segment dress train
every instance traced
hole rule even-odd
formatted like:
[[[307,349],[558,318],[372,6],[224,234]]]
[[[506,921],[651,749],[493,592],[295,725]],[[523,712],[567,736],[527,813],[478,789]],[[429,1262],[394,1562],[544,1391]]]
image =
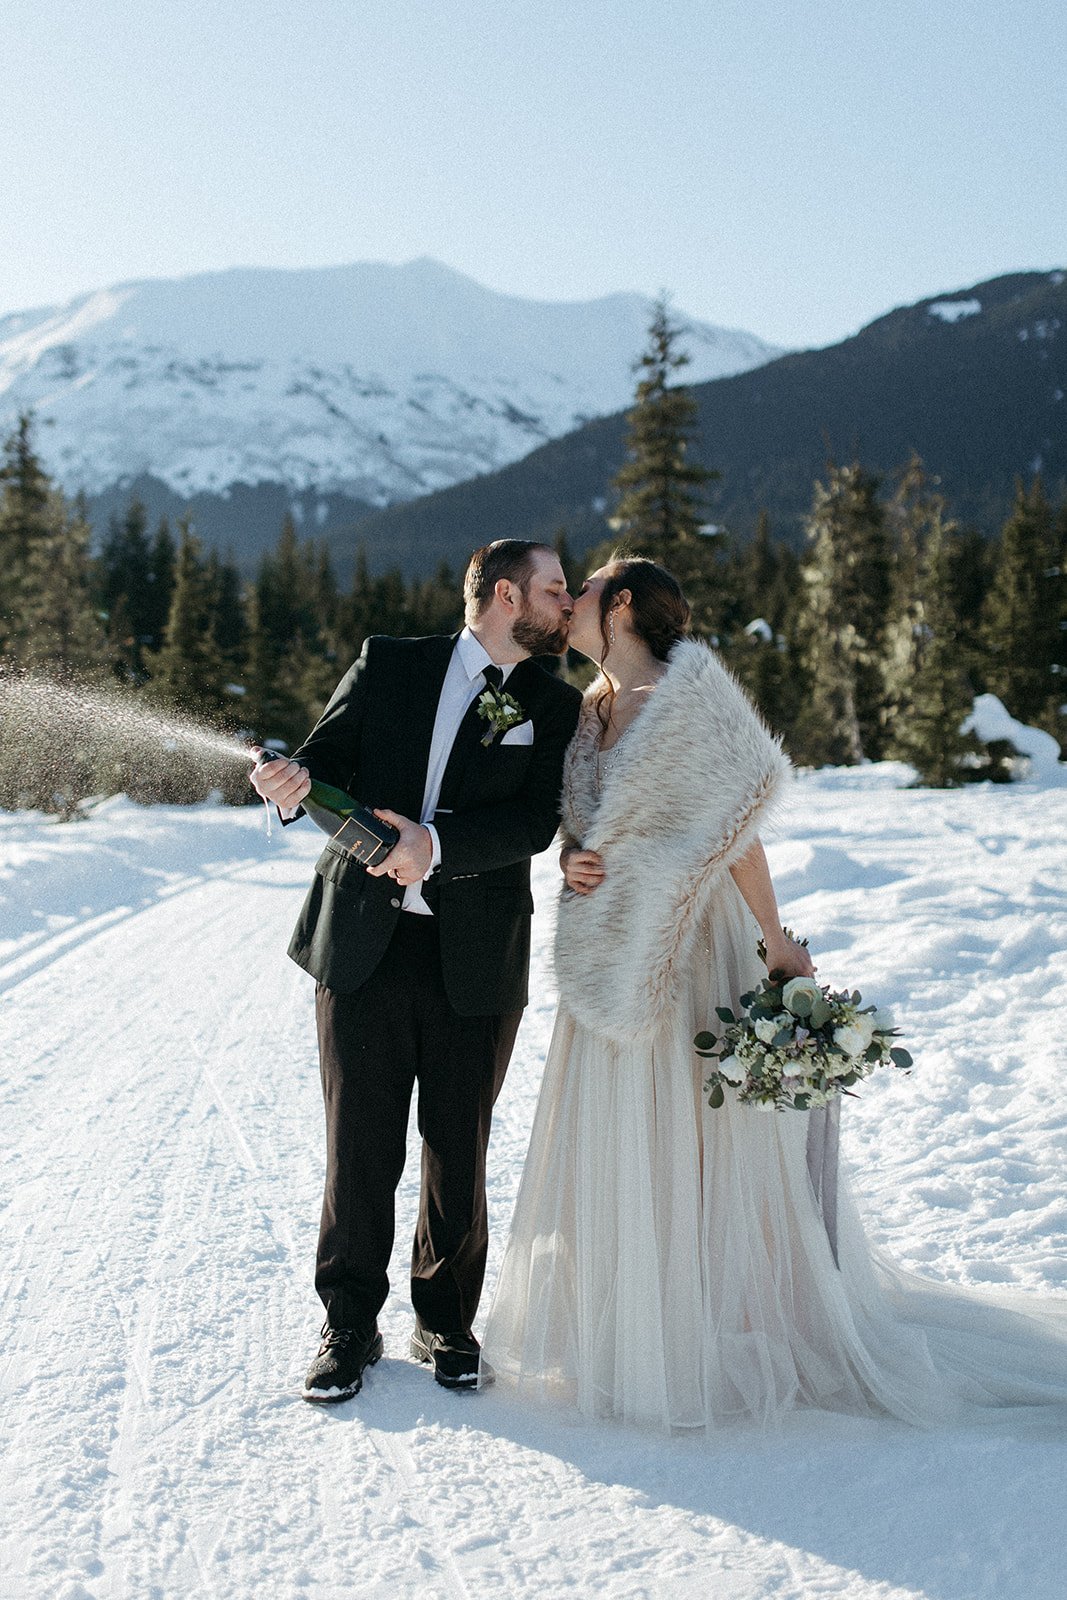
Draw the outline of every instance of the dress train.
[[[732,880],[727,880],[709,909],[685,1001],[651,1041],[616,1045],[591,1032],[559,1009],[509,1238],[482,1346],[500,1381],[530,1395],[575,1406],[582,1414],[674,1429],[713,1429],[738,1418],[771,1425],[797,1406],[896,1417],[920,1427],[987,1419],[1067,1424],[1067,1302],[955,1289],[906,1273],[870,1248],[845,1180],[837,1185],[836,1262],[808,1168],[806,1115],[765,1113],[730,1100],[717,1111],[706,1106],[693,1039],[721,1004],[734,1004],[760,977],[754,924]]]

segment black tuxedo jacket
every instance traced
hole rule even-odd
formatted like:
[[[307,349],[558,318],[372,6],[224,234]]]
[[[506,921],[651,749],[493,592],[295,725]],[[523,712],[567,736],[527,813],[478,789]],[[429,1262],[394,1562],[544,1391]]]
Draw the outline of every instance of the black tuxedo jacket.
[[[576,727],[581,699],[578,691],[528,659],[513,668],[505,687],[533,723],[533,744],[480,744],[487,727],[472,704],[459,728],[445,772],[434,822],[441,841],[441,865],[422,889],[438,921],[444,980],[450,1002],[461,1015],[487,1015],[522,1009],[527,1000],[531,916],[530,857],[550,845],[558,824],[563,755]],[[456,640],[446,637],[403,639],[373,635],[336,690],[309,738],[293,755],[316,779],[345,789],[363,803],[420,819],[431,741],[439,697]],[[289,947],[289,956],[329,989],[343,994],[360,988],[381,960],[400,914],[404,890],[389,877],[373,877],[331,840],[323,850]]]

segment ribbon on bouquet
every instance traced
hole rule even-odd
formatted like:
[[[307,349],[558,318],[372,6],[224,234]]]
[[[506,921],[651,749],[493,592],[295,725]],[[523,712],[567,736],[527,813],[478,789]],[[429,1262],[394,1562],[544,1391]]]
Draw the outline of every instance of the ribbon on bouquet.
[[[836,1094],[825,1106],[808,1111],[806,1153],[808,1172],[821,1212],[835,1265],[839,1268],[838,1251],[838,1170],[841,1096]]]

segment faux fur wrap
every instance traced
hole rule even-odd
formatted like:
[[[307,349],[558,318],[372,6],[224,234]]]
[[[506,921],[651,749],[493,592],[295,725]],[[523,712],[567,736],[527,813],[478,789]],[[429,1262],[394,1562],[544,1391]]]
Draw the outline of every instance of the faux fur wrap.
[[[784,786],[790,768],[777,740],[768,732],[742,689],[709,648],[695,641],[679,641],[670,653],[667,673],[653,693],[605,775],[603,792],[598,801],[595,782],[599,722],[594,707],[595,685],[586,695],[578,727],[564,763],[562,821],[570,839],[602,854],[607,872],[603,883],[587,896],[563,889],[557,923],[555,962],[562,1004],[584,1025],[608,1039],[628,1041],[653,1035],[679,999],[703,915],[729,867],[745,854]]]

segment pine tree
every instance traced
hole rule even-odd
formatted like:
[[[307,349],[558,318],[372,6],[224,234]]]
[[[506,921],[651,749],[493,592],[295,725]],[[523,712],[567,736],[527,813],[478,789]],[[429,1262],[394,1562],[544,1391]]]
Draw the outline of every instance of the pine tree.
[[[461,590],[447,562],[441,562],[432,579],[413,582],[409,589],[407,604],[410,631],[415,635],[452,634],[462,625],[463,601]]]
[[[372,582],[371,631],[396,636],[405,636],[411,632],[408,603],[408,593],[401,570],[393,568]]]
[[[806,678],[794,640],[800,565],[794,552],[772,536],[769,518],[765,511],[759,515],[754,536],[747,545],[729,554],[723,588],[729,595],[730,621],[719,644],[727,664],[744,685],[769,725],[791,745],[793,729],[805,700]]]
[[[147,688],[152,697],[216,718],[230,705],[225,688],[226,676],[225,665],[215,632],[216,618],[215,597],[199,542],[186,520],[179,525],[180,537],[169,613],[160,650],[145,652],[145,663],[151,677]]]
[[[292,516],[285,516],[276,549],[262,560],[249,600],[247,661],[245,673],[247,714],[261,737],[278,739],[293,749],[314,721],[339,678],[338,658],[349,654],[344,636],[347,621],[326,547],[299,541]]]
[[[1015,718],[1054,730],[1058,723],[1058,674],[1054,671],[1062,652],[1060,621],[1063,604],[1063,582],[1061,556],[1053,516],[1039,478],[1027,489],[1019,482],[1013,509],[1003,528],[996,553],[993,580],[985,601],[980,637],[985,653],[985,681]]]
[[[24,413],[6,444],[4,464],[0,471],[0,653],[22,667],[93,676],[102,668],[104,654],[103,636],[91,589],[90,528],[82,498],[71,505],[58,488],[53,487],[33,448],[31,418]]]
[[[882,757],[885,736],[882,648],[891,595],[891,561],[885,514],[877,496],[879,480],[855,462],[845,468],[830,464],[826,483],[817,483],[807,529],[811,552],[804,571],[805,603],[801,625],[804,657],[810,685],[809,699],[795,733],[800,758],[816,763],[852,764]]]
[[[552,542],[557,557],[563,570],[568,590],[572,597],[576,596],[584,580],[584,563],[574,556],[565,525],[561,525],[557,529]]]
[[[639,375],[633,409],[629,413],[628,459],[612,481],[619,498],[609,523],[634,553],[647,555],[669,567],[686,584],[703,577],[707,564],[701,529],[703,522],[699,490],[718,475],[687,458],[694,435],[698,405],[689,389],[670,380],[691,359],[677,347],[680,331],[670,319],[665,295],[655,302],[646,349],[634,366]]]
[[[3,445],[4,460],[0,470],[0,655],[19,655],[26,639],[26,610],[40,551],[48,540],[53,527],[49,503],[51,484],[33,448],[31,414],[21,413],[13,432]]]
[[[759,514],[753,538],[740,554],[739,568],[740,590],[743,596],[743,608],[751,613],[748,621],[765,616],[771,607],[779,571],[779,552],[772,538],[770,520],[766,510],[762,509]]]
[[[145,647],[159,646],[158,636],[153,637],[155,598],[153,589],[152,552],[147,533],[147,515],[143,503],[136,498],[131,500],[122,519],[112,516],[97,565],[97,589],[100,603],[106,615],[116,674],[121,678],[137,683],[145,679],[143,653]]]
[[[961,528],[953,535],[948,547],[948,583],[954,611],[958,623],[961,658],[977,690],[985,691],[986,686],[984,672],[984,648],[981,641],[982,624],[987,595],[991,586],[996,553],[995,544],[975,528]]]
[[[349,593],[341,599],[339,609],[339,636],[342,642],[342,653],[353,661],[360,654],[365,638],[374,631],[373,616],[373,588],[365,545],[360,543],[357,548],[353,579]]]
[[[943,497],[927,492],[923,478],[917,474],[901,537],[894,615],[887,635],[888,679],[892,701],[888,751],[915,766],[921,782],[936,787],[952,787],[963,781],[962,757],[976,748],[976,739],[959,731],[974,698],[966,672],[960,626],[951,585],[951,547],[956,528],[945,520]]]
[[[290,708],[283,706],[277,687],[277,652],[270,632],[262,623],[261,597],[258,583],[253,583],[247,592],[245,609],[247,626],[244,664],[241,680],[246,690],[242,708],[246,722],[260,741],[268,739],[281,740],[291,749],[302,733],[291,726],[295,719]]]
[[[148,599],[145,616],[145,636],[150,648],[158,648],[161,643],[169,614],[173,588],[176,560],[176,548],[167,517],[163,515],[158,525],[151,546],[148,580]]]
[[[883,667],[885,690],[884,712],[887,734],[887,749],[893,749],[895,725],[908,716],[916,656],[925,625],[926,596],[919,578],[925,544],[933,526],[944,526],[944,501],[930,485],[920,458],[915,454],[897,476],[897,482],[885,512],[892,545],[891,594],[883,644]]]
[[[241,590],[240,576],[232,559],[222,559],[212,550],[205,561],[205,580],[208,592],[214,638],[228,671],[233,675],[237,673],[244,655],[247,627]]]
[[[83,496],[70,505],[60,491],[53,489],[47,504],[47,534],[34,545],[27,567],[27,589],[22,612],[24,635],[20,656],[23,665],[40,667],[63,676],[98,677],[105,671],[107,646],[92,590],[91,530]]]

